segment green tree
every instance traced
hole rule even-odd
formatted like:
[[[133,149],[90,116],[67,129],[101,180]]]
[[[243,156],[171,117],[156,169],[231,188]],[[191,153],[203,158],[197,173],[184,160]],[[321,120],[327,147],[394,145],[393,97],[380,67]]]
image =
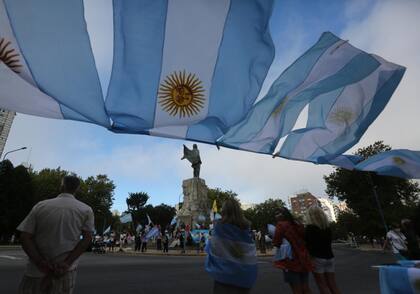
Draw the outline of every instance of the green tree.
[[[38,172],[29,170],[22,166],[13,167],[10,161],[6,161],[0,162],[0,240],[9,238],[17,226],[29,212],[32,207],[40,201],[47,199],[56,197],[60,192],[62,178],[67,175],[73,174],[60,168],[52,169],[44,169]],[[100,230],[112,221],[112,215],[110,211],[112,205],[115,186],[111,180],[105,175],[98,175],[94,177],[89,177],[85,180],[81,179],[81,186],[79,190],[76,194],[77,198],[92,207],[95,215],[95,226]]]
[[[34,186],[34,199],[35,203],[47,199],[53,198],[57,196],[57,195],[61,193],[61,182],[63,177],[70,174],[70,172],[63,170],[59,167],[55,169],[44,169],[38,172],[32,171],[31,174]]]
[[[220,210],[225,200],[230,199],[232,199],[239,201],[237,193],[234,192],[230,190],[223,191],[219,188],[214,188],[216,189],[209,189],[208,192],[208,203],[210,208],[212,207],[214,200],[216,200],[217,206],[219,210]]]
[[[157,206],[150,205],[150,204],[143,207],[138,211],[138,215],[137,219],[139,223],[143,224],[148,224],[147,214],[155,225],[160,225],[163,229],[169,224],[174,216],[175,216],[176,212],[175,208],[174,208],[163,203]]]
[[[10,205],[10,199],[12,196],[13,191],[12,190],[13,172],[14,168],[12,163],[7,160],[0,162],[0,242],[6,242],[10,234],[9,230],[10,226],[9,219],[9,211],[14,210],[16,209]]]
[[[32,207],[34,201],[33,198],[33,189],[32,180],[30,175],[25,167],[21,165],[14,168],[10,161],[3,161],[0,165],[0,240],[7,241],[15,231],[17,226],[29,212]]]
[[[98,175],[95,177],[91,176],[81,181],[81,186],[79,190],[76,195],[77,198],[91,207],[94,213],[95,217],[95,227],[100,231],[110,224],[112,217],[111,208],[113,203],[115,186],[112,180],[110,180],[106,175]]]
[[[398,222],[403,218],[410,216],[415,208],[418,198],[420,192],[419,185],[415,182],[395,177],[383,176],[379,176],[372,172],[352,171],[340,168],[336,168],[330,175],[323,177],[327,185],[326,192],[331,198],[336,196],[340,201],[345,201],[351,210],[360,220],[362,224],[364,234],[373,238],[384,234],[384,228],[376,201],[373,192],[373,188],[375,187],[387,223]],[[360,156],[365,159],[371,156],[391,149],[391,147],[384,144],[381,140],[367,147],[358,149],[355,154]]]
[[[146,204],[150,197],[146,192],[138,192],[134,193],[129,193],[129,197],[126,200],[127,205],[128,209],[127,212],[130,212],[132,215],[134,223],[144,223],[144,218],[145,220],[146,216],[144,208]]]
[[[280,199],[274,199],[270,198],[262,203],[256,205],[252,208],[245,210],[245,216],[252,224],[252,228],[260,230],[266,230],[267,224],[276,224],[275,216],[277,212],[280,207],[284,207],[285,205],[284,201]]]
[[[333,239],[347,239],[350,232],[351,233],[360,236],[366,235],[366,228],[360,219],[357,215],[350,211],[343,211],[338,214],[336,223],[331,223],[331,229],[333,233]]]
[[[150,197],[146,192],[139,192],[135,193],[129,193],[129,196],[126,200],[128,210],[134,211],[139,210],[146,204]]]

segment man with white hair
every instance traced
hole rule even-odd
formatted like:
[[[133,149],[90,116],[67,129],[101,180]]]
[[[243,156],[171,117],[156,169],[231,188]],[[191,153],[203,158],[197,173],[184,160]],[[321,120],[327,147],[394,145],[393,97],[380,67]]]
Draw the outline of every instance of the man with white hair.
[[[75,286],[76,271],[79,257],[90,245],[94,228],[94,215],[91,207],[75,199],[74,195],[80,186],[80,180],[74,176],[65,176],[62,181],[62,193],[55,198],[42,201],[36,204],[17,229],[21,234],[22,246],[29,258],[25,273],[19,288],[19,293],[24,294],[28,293],[33,294],[43,293],[52,294],[72,294]]]

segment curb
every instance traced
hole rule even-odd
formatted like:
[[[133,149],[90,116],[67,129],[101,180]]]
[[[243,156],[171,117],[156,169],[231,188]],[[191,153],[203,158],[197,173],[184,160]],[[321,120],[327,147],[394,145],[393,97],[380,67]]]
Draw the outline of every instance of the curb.
[[[205,253],[198,253],[200,254],[189,252],[184,253],[178,252],[171,252],[167,254],[159,252],[148,252],[144,253],[140,252],[134,252],[130,250],[131,251],[127,251],[119,252],[121,251],[109,252],[105,253],[108,254],[124,256],[161,256],[178,257],[182,256],[195,257],[203,257],[208,255]],[[271,257],[275,255],[271,253],[267,253],[265,254],[257,254],[257,257]]]
[[[0,245],[0,249],[21,249],[21,245]]]

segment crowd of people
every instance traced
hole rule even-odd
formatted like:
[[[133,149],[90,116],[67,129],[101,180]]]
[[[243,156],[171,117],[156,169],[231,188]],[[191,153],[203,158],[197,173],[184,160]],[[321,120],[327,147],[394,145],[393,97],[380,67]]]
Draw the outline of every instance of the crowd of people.
[[[162,229],[160,225],[152,226],[147,225],[146,228],[135,233],[127,232],[124,231],[120,233],[114,231],[101,235],[99,234],[95,235],[92,241],[92,252],[102,254],[108,252],[114,252],[130,250],[131,249],[135,252],[147,252],[149,248],[159,252],[168,253],[170,248],[182,251],[180,253],[185,253],[187,247],[196,250],[197,254],[203,253],[208,236],[201,232],[194,236],[190,230],[184,226],[177,227],[172,229]],[[152,235],[148,234],[153,228],[157,229]]]
[[[195,247],[198,253],[205,251],[207,253],[205,265],[206,270],[214,280],[214,293],[249,293],[257,280],[257,245],[261,252],[265,252],[267,245],[275,247],[274,267],[282,270],[285,282],[289,284],[293,293],[312,293],[308,282],[312,274],[320,294],[339,294],[340,290],[336,283],[334,254],[332,248],[332,232],[326,215],[320,207],[314,205],[308,209],[304,223],[294,217],[286,207],[278,207],[275,217],[277,222],[269,245],[265,230],[252,231],[250,222],[245,218],[238,202],[233,199],[226,200],[222,207],[220,220],[213,222],[209,235],[205,235],[206,230],[195,231],[195,236],[187,226],[176,226],[171,230],[149,225],[133,234],[129,232],[118,233],[111,231],[103,236],[93,236],[94,226],[94,216],[91,208],[73,197],[80,184],[78,177],[66,176],[62,182],[62,193],[55,198],[39,202],[18,227],[22,247],[29,257],[29,261],[19,289],[19,293],[73,293],[79,257],[93,243],[93,250],[99,253],[110,252],[133,246],[135,251],[147,251],[147,245],[152,237],[157,249],[167,253],[170,247],[178,246],[183,254],[187,245]],[[395,223],[388,233],[384,246],[390,246],[398,258],[419,259],[419,250],[416,234],[409,220],[403,220],[400,225]]]

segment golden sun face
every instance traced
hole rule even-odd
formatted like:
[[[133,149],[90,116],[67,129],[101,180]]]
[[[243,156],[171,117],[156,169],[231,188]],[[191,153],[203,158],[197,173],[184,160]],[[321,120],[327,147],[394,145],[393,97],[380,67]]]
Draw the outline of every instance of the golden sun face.
[[[397,165],[402,165],[406,163],[406,162],[403,158],[396,156],[394,157],[393,158],[393,162]]]
[[[289,97],[287,96],[285,97],[284,97],[282,101],[280,103],[274,110],[272,113],[272,116],[275,118],[280,115],[280,114],[283,110],[289,99]]]
[[[202,83],[195,75],[190,73],[187,75],[185,71],[175,72],[167,76],[165,80],[160,86],[158,95],[159,99],[159,103],[164,111],[168,112],[172,116],[176,116],[183,117],[197,115],[204,106],[204,88],[202,87]]]
[[[354,116],[352,109],[345,107],[339,107],[332,113],[328,120],[330,122],[337,125],[343,125],[348,126]]]
[[[18,52],[17,54],[15,49],[11,48],[10,47],[11,42],[3,38],[0,38],[0,61],[2,62],[12,70],[16,73],[20,72],[19,68],[22,66],[19,63],[19,56]]]

